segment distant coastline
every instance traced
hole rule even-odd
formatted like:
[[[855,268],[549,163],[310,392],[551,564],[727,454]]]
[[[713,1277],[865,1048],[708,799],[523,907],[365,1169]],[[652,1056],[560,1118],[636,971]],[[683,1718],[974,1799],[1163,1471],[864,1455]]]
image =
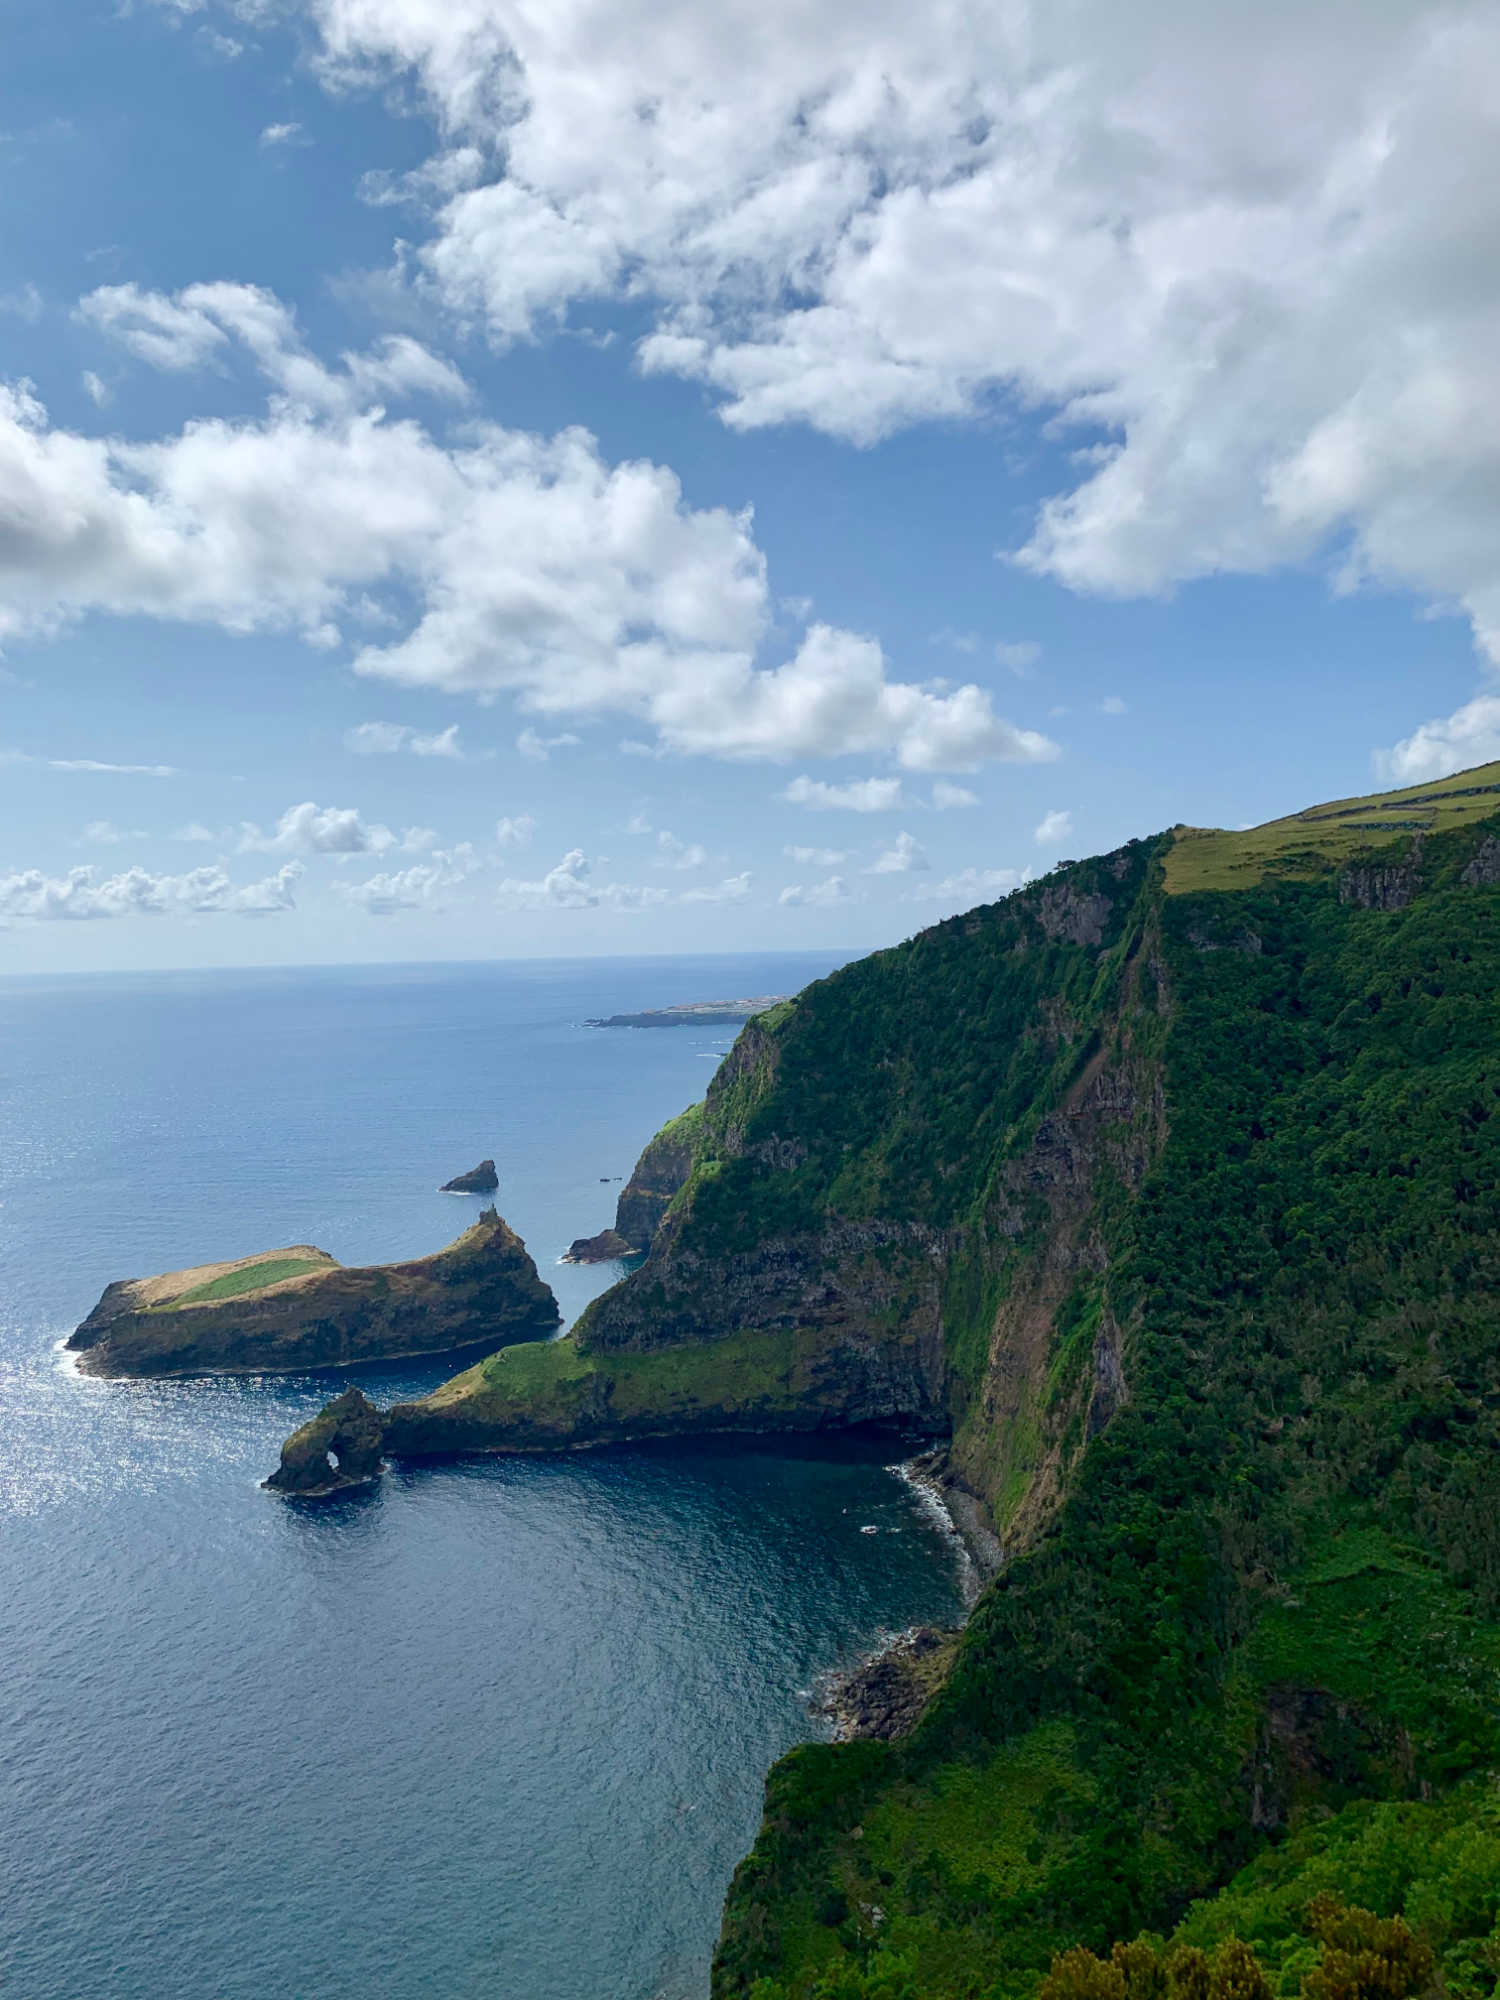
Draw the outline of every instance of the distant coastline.
[[[608,1028],[626,1027],[645,1028],[739,1024],[789,1000],[786,994],[760,997],[687,1003],[662,1008],[589,1019],[584,1025]]]

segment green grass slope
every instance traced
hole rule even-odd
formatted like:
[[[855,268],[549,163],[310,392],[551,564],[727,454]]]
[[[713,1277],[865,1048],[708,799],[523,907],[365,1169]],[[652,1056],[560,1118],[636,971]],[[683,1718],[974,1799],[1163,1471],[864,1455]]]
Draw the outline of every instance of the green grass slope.
[[[1136,851],[1093,948],[1034,933],[1046,885],[914,941],[897,976],[858,966],[829,1006],[815,987],[793,1014],[818,1020],[760,1065],[739,1133],[827,1135],[789,1175],[762,1171],[744,1150],[693,1197],[700,1246],[797,1223],[797,1200],[911,1209],[955,1230],[946,1316],[959,1440],[1004,1459],[1019,1552],[974,1613],[949,1683],[908,1742],[803,1748],[772,1771],[762,1832],[731,1889],[714,1990],[764,2000],[967,2000],[1032,1992],[1057,1953],[1183,1925],[1221,1936],[1282,1891],[1287,1958],[1307,1895],[1327,1886],[1388,1918],[1409,1905],[1426,1846],[1492,1858],[1500,1727],[1500,934],[1500,769],[1326,809],[1247,835],[1193,836]],[[1493,1913],[1458,1861],[1407,1913],[1467,1957],[1466,1992],[1494,1991]],[[1121,1382],[1103,1423],[1085,1413],[1079,1377],[1112,1327]],[[1058,1128],[1101,1094],[1115,1107],[1054,1171]],[[1031,1383],[1024,1399],[1001,1394],[1013,1362]],[[1383,1839],[1408,1860],[1368,1860]],[[1088,897],[1091,863],[1066,877]]]

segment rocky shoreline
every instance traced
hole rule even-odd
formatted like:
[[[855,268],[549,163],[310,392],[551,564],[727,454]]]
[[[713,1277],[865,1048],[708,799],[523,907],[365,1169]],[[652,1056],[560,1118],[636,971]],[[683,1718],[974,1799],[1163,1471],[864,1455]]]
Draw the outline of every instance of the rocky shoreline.
[[[850,1666],[823,1675],[808,1705],[814,1716],[831,1725],[834,1742],[867,1739],[893,1741],[910,1734],[951,1669],[962,1637],[962,1627],[912,1626],[888,1638]],[[939,1447],[891,1468],[919,1497],[954,1547],[966,1620],[984,1587],[1004,1563],[1002,1546],[987,1523],[982,1503],[962,1485],[950,1464],[945,1448]]]

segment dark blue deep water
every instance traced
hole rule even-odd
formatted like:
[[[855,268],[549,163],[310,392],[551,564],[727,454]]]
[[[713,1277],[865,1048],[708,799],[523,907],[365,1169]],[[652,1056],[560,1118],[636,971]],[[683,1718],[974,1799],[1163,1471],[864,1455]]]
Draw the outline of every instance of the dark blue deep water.
[[[257,1490],[282,1437],[339,1385],[331,1376],[116,1385],[77,1379],[56,1349],[108,1280],[309,1240],[349,1263],[420,1255],[457,1235],[479,1205],[432,1191],[487,1153],[500,1163],[500,1210],[521,1231],[570,1316],[616,1273],[553,1268],[568,1241],[611,1220],[617,1184],[654,1128],[705,1089],[723,1032],[590,1030],[586,1016],[688,999],[794,989],[835,961],[783,957],[0,981],[0,1988],[9,2000],[301,2000],[346,1991],[367,2000],[681,2000],[704,1994],[720,1899],[757,1822],[765,1766],[815,1730],[804,1696],[817,1674],[912,1620],[953,1617],[958,1595],[951,1548],[886,1469],[893,1441],[668,1445],[541,1461],[469,1460],[390,1475],[378,1489],[320,1505],[281,1502]],[[368,1373],[377,1400],[425,1391],[443,1369]]]

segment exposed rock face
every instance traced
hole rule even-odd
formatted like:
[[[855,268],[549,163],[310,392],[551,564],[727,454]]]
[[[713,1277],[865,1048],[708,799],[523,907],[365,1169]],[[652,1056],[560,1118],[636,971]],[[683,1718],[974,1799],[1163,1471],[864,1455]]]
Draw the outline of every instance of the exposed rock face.
[[[921,1626],[903,1634],[880,1654],[837,1678],[820,1708],[833,1719],[837,1739],[867,1738],[893,1742],[909,1734],[920,1719],[932,1695],[942,1683],[956,1653],[959,1633]]]
[[[666,1127],[646,1146],[618,1200],[614,1231],[634,1250],[648,1248],[673,1198],[683,1186],[691,1169],[696,1122],[690,1112]]]
[[[499,1184],[495,1163],[492,1159],[486,1159],[473,1169],[443,1184],[439,1191],[466,1194],[483,1194],[496,1192]]]
[[[1402,910],[1409,904],[1419,885],[1424,843],[1423,835],[1418,833],[1413,836],[1407,857],[1400,862],[1385,864],[1355,864],[1343,871],[1338,884],[1339,899],[1344,904],[1387,913]]]
[[[323,1262],[302,1274],[218,1298],[200,1296],[205,1286],[235,1267],[211,1266],[113,1284],[68,1342],[86,1373],[113,1376],[286,1372],[344,1366],[372,1360],[487,1351],[508,1343],[545,1338],[559,1323],[556,1302],[518,1237],[491,1207],[450,1247],[429,1258],[383,1266],[344,1269],[318,1250],[306,1254]],[[293,1254],[280,1252],[270,1268]]]
[[[612,1261],[634,1254],[633,1245],[615,1229],[608,1228],[593,1237],[575,1239],[566,1254],[565,1261],[573,1263],[592,1263]]]
[[[1492,835],[1485,838],[1462,873],[1461,879],[1466,887],[1487,887],[1500,885],[1500,841]]]
[[[381,1473],[384,1417],[356,1386],[352,1385],[284,1443],[279,1468],[263,1483],[270,1490],[314,1498],[371,1481]]]

